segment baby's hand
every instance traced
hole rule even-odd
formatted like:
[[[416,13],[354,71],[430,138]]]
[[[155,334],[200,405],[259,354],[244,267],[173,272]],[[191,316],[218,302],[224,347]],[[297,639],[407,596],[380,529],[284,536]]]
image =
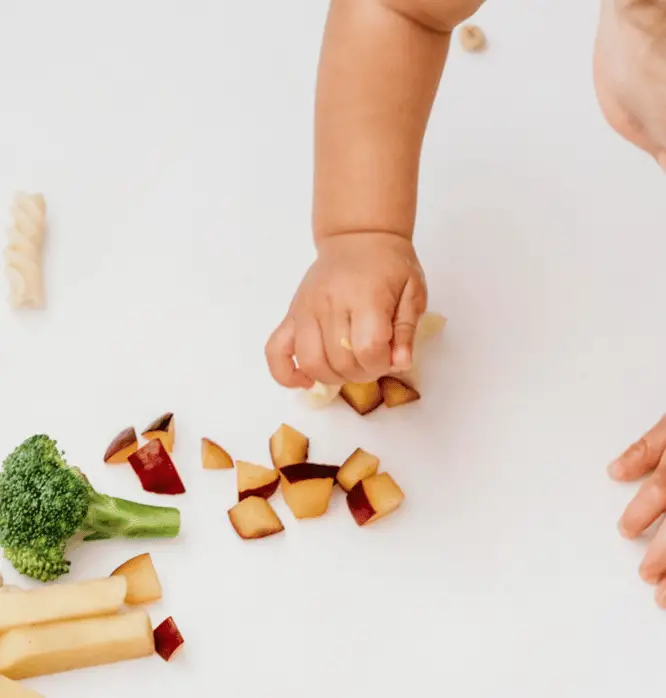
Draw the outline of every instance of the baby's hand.
[[[271,374],[280,385],[292,388],[309,388],[315,380],[328,385],[372,381],[393,370],[406,370],[411,367],[413,342],[417,324],[427,305],[427,294],[424,276],[412,244],[406,237],[385,233],[357,233],[330,237],[318,243],[318,257],[306,274],[298,289],[285,318],[272,335],[266,347],[266,354]]]
[[[631,540],[645,532],[666,510],[666,415],[638,441],[633,444],[615,461],[608,467],[611,477],[619,481],[633,481],[648,476],[625,511],[619,523],[620,533]],[[648,548],[640,568],[640,575],[646,582],[656,585],[655,598],[661,607],[666,608],[666,523],[662,523]]]

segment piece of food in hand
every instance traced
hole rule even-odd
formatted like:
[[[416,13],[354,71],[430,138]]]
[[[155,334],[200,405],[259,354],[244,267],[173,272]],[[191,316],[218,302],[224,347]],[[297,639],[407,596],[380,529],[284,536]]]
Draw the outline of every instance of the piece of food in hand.
[[[163,659],[168,662],[176,657],[182,650],[184,646],[184,640],[175,622],[172,617],[167,617],[154,631],[155,652]]]
[[[237,461],[236,465],[237,475],[237,485],[239,501],[252,496],[262,497],[266,499],[270,498],[277,490],[279,483],[279,472],[274,469],[270,469],[262,466],[242,461]]]
[[[4,676],[0,675],[0,695],[3,698],[43,698],[43,696],[28,688],[24,685],[16,681],[14,681]]]
[[[393,372],[388,375],[396,377],[409,386],[417,390],[419,389],[420,379],[420,369],[422,361],[423,350],[430,340],[441,334],[447,323],[447,318],[440,313],[432,312],[428,311],[422,316],[418,324],[414,342],[412,367],[405,371]]]
[[[142,436],[147,440],[158,439],[162,442],[167,452],[172,453],[175,442],[175,419],[173,413],[168,412],[162,415],[155,420],[142,432]]]
[[[380,378],[379,383],[383,400],[387,408],[392,408],[407,404],[418,400],[421,398],[420,394],[417,390],[401,380],[392,376],[387,376]]]
[[[421,318],[418,324],[414,342],[414,359],[412,368],[406,371],[394,372],[388,375],[396,376],[408,385],[418,389],[419,375],[419,360],[422,346],[443,331],[448,319],[440,313],[428,311]],[[303,391],[306,400],[311,408],[320,408],[331,404],[341,392],[341,386],[325,385],[316,381],[310,389]]]
[[[143,489],[151,493],[171,495],[177,495],[185,493],[186,489],[170,456],[161,440],[155,437],[129,457],[129,462],[141,482]]]
[[[54,585],[28,590],[15,594],[0,594],[0,634],[17,627],[50,623],[57,621],[106,615],[117,613],[124,603],[128,587],[126,578],[116,577],[66,584]]]
[[[360,526],[368,525],[392,513],[400,506],[404,499],[404,493],[388,473],[378,473],[358,482],[347,495],[347,504],[356,522]]]
[[[176,537],[180,530],[180,511],[175,508],[142,504],[98,493],[79,469],[68,465],[54,440],[45,435],[37,435],[27,439],[5,459],[0,474],[0,543],[6,558],[20,574],[44,582],[54,581],[69,571],[70,563],[65,556],[70,540],[81,535],[86,542],[114,538],[151,539]],[[23,505],[24,501],[31,501],[30,508]]]
[[[373,411],[381,405],[383,400],[381,391],[378,382],[375,381],[366,383],[348,383],[342,386],[340,393],[341,397],[360,415],[366,415]]]
[[[138,440],[134,427],[128,427],[121,432],[114,438],[104,454],[104,462],[110,464],[115,464],[126,463],[130,455],[136,451],[138,447]]]
[[[15,680],[24,679],[151,656],[155,650],[154,639],[150,619],[146,612],[142,610],[108,616],[58,622],[35,626],[25,626],[11,630],[0,636],[0,674]]]
[[[282,480],[282,491],[284,499],[296,519],[316,518],[325,514],[328,508],[339,467],[335,466],[310,463],[300,463],[286,466],[280,469]]]
[[[217,443],[207,438],[203,438],[201,444],[201,456],[203,468],[210,470],[233,469],[234,462],[230,455]]]
[[[358,447],[347,459],[340,468],[336,477],[338,483],[347,493],[360,481],[376,473],[378,469],[380,461],[377,457]]]
[[[421,318],[417,326],[415,337],[415,343],[418,343],[430,340],[442,332],[447,322],[447,318],[440,313],[428,311]]]
[[[341,386],[337,386],[325,385],[317,380],[310,389],[302,391],[309,406],[314,409],[322,408],[332,403],[338,396],[340,392]]]
[[[305,435],[288,425],[282,424],[271,437],[269,443],[272,462],[276,468],[281,468],[288,465],[304,462],[307,460],[309,448],[309,440]]]
[[[154,603],[162,598],[162,586],[149,553],[144,553],[128,560],[111,573],[111,576],[123,576],[127,582],[127,590],[124,602],[130,605]]]
[[[264,538],[281,532],[285,529],[279,518],[267,500],[262,497],[252,496],[242,500],[228,511],[230,522],[240,538],[247,540]]]

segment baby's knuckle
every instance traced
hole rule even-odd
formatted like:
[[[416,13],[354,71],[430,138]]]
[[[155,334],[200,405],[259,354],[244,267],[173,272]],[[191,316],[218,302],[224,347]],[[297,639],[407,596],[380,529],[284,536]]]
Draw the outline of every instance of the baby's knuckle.
[[[356,353],[363,359],[373,358],[379,355],[387,347],[387,341],[380,337],[374,337],[360,344],[356,349]]]
[[[332,366],[333,370],[345,378],[350,379],[357,371],[357,364],[353,355],[349,352],[345,352],[345,355],[340,355]]]
[[[321,366],[319,361],[313,357],[306,356],[304,357],[297,357],[298,366],[301,371],[311,378],[316,379],[317,375],[319,375]]]

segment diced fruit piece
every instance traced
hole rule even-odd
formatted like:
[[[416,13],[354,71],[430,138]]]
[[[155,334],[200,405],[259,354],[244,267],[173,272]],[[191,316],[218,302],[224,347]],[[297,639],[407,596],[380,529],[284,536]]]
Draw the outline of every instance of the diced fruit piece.
[[[300,463],[281,468],[280,472],[282,476],[282,491],[285,500],[295,518],[302,519],[319,517],[326,513],[331,498],[336,476],[339,470],[338,466],[325,465],[309,463]]]
[[[161,440],[167,452],[172,453],[175,441],[175,419],[173,413],[168,412],[160,416],[154,421],[142,432],[142,436],[147,440],[151,440],[156,438]]]
[[[3,698],[43,698],[43,696],[19,683],[1,675],[0,676],[0,695]]]
[[[366,383],[348,383],[342,386],[340,393],[341,397],[360,415],[367,415],[381,405],[383,400],[381,391],[378,382],[374,381]]]
[[[143,489],[152,493],[172,495],[183,494],[186,490],[173,462],[160,439],[154,438],[129,457],[129,462],[141,482]]]
[[[207,438],[203,438],[201,444],[201,455],[203,468],[211,470],[230,469],[234,468],[234,462],[230,455],[218,444]]]
[[[421,396],[417,390],[406,383],[395,377],[387,376],[380,378],[379,382],[383,399],[386,406],[391,408],[403,405],[419,400]]]
[[[340,466],[304,462],[286,466],[279,470],[285,481],[290,484],[295,484],[304,481],[316,479],[335,479],[340,469]]]
[[[0,673],[11,679],[17,680],[151,656],[155,650],[153,634],[149,616],[143,611],[134,611],[128,613],[84,619],[63,621],[36,626],[25,626],[11,630],[0,636]]]
[[[240,537],[247,540],[262,538],[282,532],[285,528],[267,500],[261,497],[252,496],[244,499],[227,512],[233,527]]]
[[[357,483],[347,495],[347,503],[356,523],[360,526],[368,525],[392,513],[400,506],[404,499],[404,493],[388,473],[380,473],[371,476]]]
[[[114,438],[104,454],[104,462],[111,464],[117,464],[127,462],[129,456],[137,450],[138,446],[138,440],[134,427],[128,427],[121,432]]]
[[[343,464],[337,474],[336,478],[339,485],[348,493],[359,481],[377,473],[380,461],[377,457],[359,448],[357,448],[347,459]]]
[[[150,554],[144,553],[128,560],[111,573],[111,576],[124,576],[127,582],[127,592],[124,602],[131,605],[151,603],[162,599],[162,588]]]
[[[155,652],[167,662],[173,659],[183,648],[184,644],[184,640],[175,622],[172,617],[167,617],[154,631]]]
[[[23,591],[15,594],[7,593],[0,594],[0,634],[16,627],[49,623],[62,620],[68,620],[117,613],[124,603],[127,591],[127,582],[124,576],[80,582],[46,586]]]
[[[279,483],[279,472],[262,466],[242,461],[237,461],[236,465],[237,473],[237,485],[239,501],[251,496],[256,496],[268,499],[274,494],[278,487]]]
[[[309,444],[309,440],[305,435],[293,428],[283,423],[270,438],[270,451],[273,464],[277,468],[281,468],[285,466],[306,461],[308,456]]]

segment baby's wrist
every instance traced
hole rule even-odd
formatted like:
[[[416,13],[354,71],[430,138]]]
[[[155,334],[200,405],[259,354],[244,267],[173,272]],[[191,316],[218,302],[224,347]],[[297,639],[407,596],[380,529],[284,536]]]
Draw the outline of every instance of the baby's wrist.
[[[396,230],[359,227],[360,228],[345,228],[322,230],[315,229],[313,235],[315,245],[318,250],[324,245],[332,240],[340,238],[351,239],[349,238],[367,240],[371,237],[378,239],[395,240],[400,239],[412,243],[412,231],[406,231]]]

